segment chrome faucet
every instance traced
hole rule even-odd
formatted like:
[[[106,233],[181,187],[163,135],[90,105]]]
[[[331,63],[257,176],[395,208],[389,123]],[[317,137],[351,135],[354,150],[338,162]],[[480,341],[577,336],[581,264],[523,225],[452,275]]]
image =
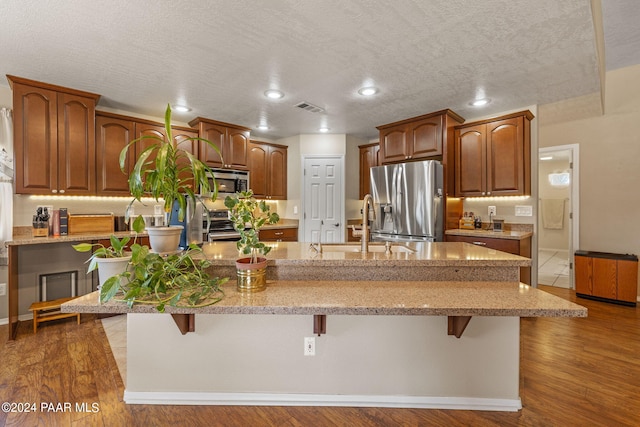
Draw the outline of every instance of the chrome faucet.
[[[369,206],[373,207],[373,218],[376,218],[375,214],[375,210],[371,194],[366,194],[363,199],[362,216],[362,224],[361,247],[361,253],[368,253],[369,233],[369,223],[368,225],[369,217]]]

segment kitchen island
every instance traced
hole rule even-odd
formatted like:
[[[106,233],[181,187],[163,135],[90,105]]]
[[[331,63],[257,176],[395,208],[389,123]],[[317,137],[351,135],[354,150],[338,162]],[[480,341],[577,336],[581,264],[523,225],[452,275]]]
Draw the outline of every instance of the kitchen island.
[[[518,269],[528,259],[463,243],[408,244],[405,249],[361,254],[348,247],[332,248],[326,244],[318,253],[302,243],[279,243],[269,255],[272,271],[267,290],[256,294],[236,293],[233,280],[223,286],[227,296],[217,304],[200,309],[166,308],[167,314],[157,314],[152,307],[135,305],[132,309],[117,301],[99,305],[95,293],[64,304],[63,312],[127,313],[127,372],[125,398],[126,403],[193,404],[390,406],[401,407],[518,410],[521,406],[519,395],[519,318],[534,316],[586,317],[585,308],[517,282]],[[222,271],[238,257],[232,243],[204,244],[205,255],[215,263],[212,268]],[[171,316],[191,317],[190,328],[180,330]],[[314,356],[304,356],[305,338],[313,338]],[[482,279],[485,273],[490,277],[503,274],[511,279]],[[381,274],[385,270],[397,273],[392,280]],[[469,271],[477,272],[472,280]],[[342,279],[334,278],[338,270]]]

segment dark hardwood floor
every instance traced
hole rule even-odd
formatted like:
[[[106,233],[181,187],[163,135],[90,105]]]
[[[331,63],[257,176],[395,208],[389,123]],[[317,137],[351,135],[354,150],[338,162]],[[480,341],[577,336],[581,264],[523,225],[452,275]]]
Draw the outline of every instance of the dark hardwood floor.
[[[7,325],[0,327],[0,402],[36,404],[36,411],[28,413],[0,412],[0,426],[166,426],[459,426],[640,426],[640,309],[575,298],[574,292],[565,289],[540,286],[545,290],[588,307],[590,317],[583,319],[544,318],[521,320],[521,396],[524,408],[517,413],[378,408],[184,406],[126,405],[122,400],[124,388],[100,321],[89,315],[84,315],[81,326],[70,320],[45,323],[34,336],[30,322],[21,322],[16,341],[6,342]],[[41,407],[42,403],[63,404],[58,407]],[[71,403],[71,410],[65,411],[64,402]],[[85,408],[76,408],[76,404],[86,404]],[[91,412],[95,402],[97,411]]]

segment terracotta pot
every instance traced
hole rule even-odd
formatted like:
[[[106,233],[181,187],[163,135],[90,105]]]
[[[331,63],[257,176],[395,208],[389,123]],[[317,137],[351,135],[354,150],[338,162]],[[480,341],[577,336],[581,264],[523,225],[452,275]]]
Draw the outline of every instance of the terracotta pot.
[[[267,259],[262,257],[258,257],[258,263],[251,263],[251,257],[236,259],[237,279],[237,290],[240,292],[258,292],[266,289],[266,275]]]
[[[160,226],[146,227],[146,231],[149,236],[151,250],[156,253],[163,254],[175,253],[179,248],[181,234],[183,229],[183,225],[172,225],[170,226]]]

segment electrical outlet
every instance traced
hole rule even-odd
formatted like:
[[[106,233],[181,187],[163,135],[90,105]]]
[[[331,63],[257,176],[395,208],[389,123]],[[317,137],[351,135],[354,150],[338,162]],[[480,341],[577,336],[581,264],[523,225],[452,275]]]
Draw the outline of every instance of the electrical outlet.
[[[315,356],[315,337],[305,337],[304,340],[304,355],[307,356]]]
[[[493,216],[497,215],[496,214],[496,206],[488,206],[488,215]]]
[[[6,295],[7,284],[5,283],[0,283],[0,296],[2,296]]]

